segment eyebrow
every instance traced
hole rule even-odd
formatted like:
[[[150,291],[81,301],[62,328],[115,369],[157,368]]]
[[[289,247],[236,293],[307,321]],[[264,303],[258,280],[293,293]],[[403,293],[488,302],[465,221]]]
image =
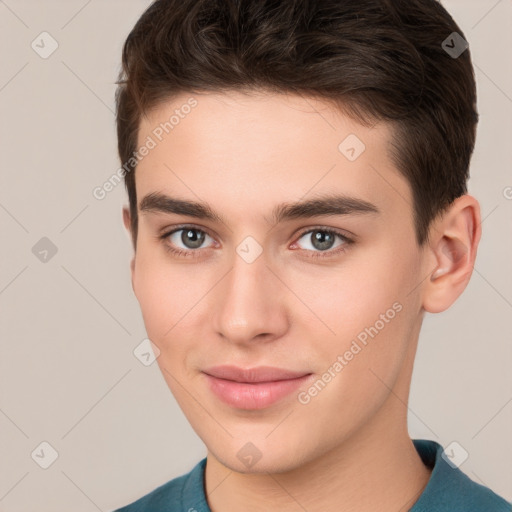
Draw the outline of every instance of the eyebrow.
[[[271,217],[273,223],[277,224],[283,221],[321,216],[372,214],[381,214],[377,206],[363,199],[343,194],[326,194],[312,199],[290,203],[283,203],[274,207]],[[210,207],[207,203],[190,201],[172,197],[161,193],[153,192],[145,196],[141,201],[139,206],[140,212],[162,213],[183,215],[214,222],[226,223],[224,219]]]

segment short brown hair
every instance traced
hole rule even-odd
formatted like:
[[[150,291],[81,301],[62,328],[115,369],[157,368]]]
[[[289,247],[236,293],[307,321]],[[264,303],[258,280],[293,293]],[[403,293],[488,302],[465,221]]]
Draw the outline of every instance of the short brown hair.
[[[118,151],[126,172],[125,184],[128,191],[133,245],[136,249],[138,222],[134,155],[141,118],[152,109],[181,93],[258,89],[307,95],[325,100],[366,126],[382,120],[391,123],[394,129],[390,155],[395,166],[410,184],[414,201],[413,212],[417,243],[421,245],[427,240],[430,223],[458,197],[466,193],[470,159],[474,146],[478,116],[476,109],[476,87],[469,49],[455,57],[446,52],[441,44],[455,32],[465,41],[463,33],[444,7],[435,0],[157,0],[147,8],[128,35],[122,50],[122,68],[118,78],[116,95]]]

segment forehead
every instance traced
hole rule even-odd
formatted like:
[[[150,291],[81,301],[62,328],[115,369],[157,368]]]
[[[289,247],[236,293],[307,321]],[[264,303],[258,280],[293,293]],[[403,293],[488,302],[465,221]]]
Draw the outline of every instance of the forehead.
[[[377,205],[383,210],[397,204],[397,198],[402,197],[400,208],[411,207],[410,186],[390,161],[388,150],[392,135],[390,125],[378,123],[371,127],[365,127],[344,114],[328,102],[307,96],[263,93],[244,93],[239,91],[226,93],[181,94],[172,100],[161,104],[142,119],[138,135],[138,147],[151,146],[149,152],[139,162],[136,173],[137,198],[156,191],[189,199],[201,199],[213,203],[220,202],[242,208],[271,207],[282,200],[294,201],[307,195],[334,191],[358,196]]]

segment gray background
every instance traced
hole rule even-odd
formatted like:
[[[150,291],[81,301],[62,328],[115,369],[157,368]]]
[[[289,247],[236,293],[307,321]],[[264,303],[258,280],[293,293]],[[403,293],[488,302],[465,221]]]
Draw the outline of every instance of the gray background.
[[[131,245],[122,225],[121,208],[127,201],[123,184],[116,187],[102,202],[91,193],[118,169],[114,117],[114,91],[123,40],[149,2],[145,0],[40,1],[0,0],[0,36],[1,40],[0,99],[1,186],[0,191],[1,266],[0,271],[0,510],[10,512],[40,510],[86,512],[97,510],[107,511],[137,498],[170,479],[190,470],[207,452],[170,394],[156,364],[145,367],[132,352],[146,336],[141,315],[131,288],[129,270]],[[512,137],[511,0],[444,0],[445,5],[469,39],[478,83],[480,121],[471,170],[470,193],[480,199],[484,230],[472,279],[461,298],[446,312],[425,316],[412,383],[409,416],[411,437],[434,439],[445,446],[456,440],[470,455],[460,468],[472,478],[512,501],[512,380],[511,376],[512,240]],[[60,46],[45,60],[30,45],[44,30],[50,33]],[[58,248],[54,256],[49,252],[44,263],[31,250],[45,236]],[[46,470],[39,467],[52,456],[40,442],[47,441],[58,453],[58,458]]]

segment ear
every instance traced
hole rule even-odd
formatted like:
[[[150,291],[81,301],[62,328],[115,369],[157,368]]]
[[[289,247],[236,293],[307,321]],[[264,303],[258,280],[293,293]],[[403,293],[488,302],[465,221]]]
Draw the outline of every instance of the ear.
[[[125,206],[122,211],[123,218],[123,222],[126,229],[127,230],[133,245],[133,234],[131,228],[131,218],[129,208]],[[132,285],[132,289],[134,289],[133,283],[134,283],[135,258],[135,250],[134,254],[131,260],[130,265],[131,277]]]
[[[455,200],[450,207],[440,218],[433,222],[430,231],[430,240],[427,250],[429,254],[427,261],[429,267],[430,275],[425,282],[423,293],[423,306],[426,311],[433,313],[442,312],[450,307],[465,289],[471,277],[476,257],[478,244],[481,237],[481,226],[480,207],[478,201],[470,195],[463,195]]]

